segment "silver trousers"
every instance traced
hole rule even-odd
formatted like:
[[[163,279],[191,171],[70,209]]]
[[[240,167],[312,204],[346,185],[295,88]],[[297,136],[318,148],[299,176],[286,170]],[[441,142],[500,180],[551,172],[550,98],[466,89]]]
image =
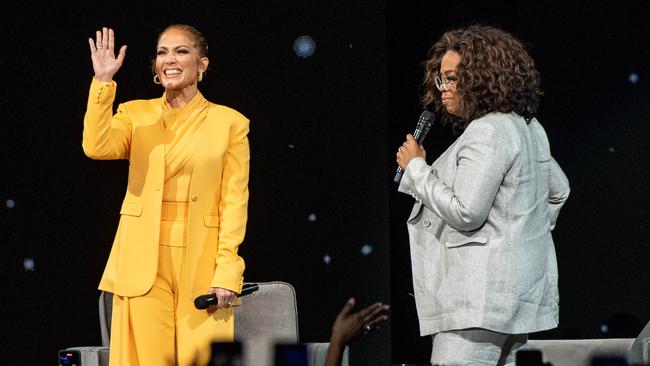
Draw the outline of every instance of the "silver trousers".
[[[433,345],[431,359],[432,365],[441,366],[515,366],[515,352],[520,349],[525,348],[528,338],[528,334],[509,334],[496,332],[480,328],[465,329],[440,332],[432,336]]]

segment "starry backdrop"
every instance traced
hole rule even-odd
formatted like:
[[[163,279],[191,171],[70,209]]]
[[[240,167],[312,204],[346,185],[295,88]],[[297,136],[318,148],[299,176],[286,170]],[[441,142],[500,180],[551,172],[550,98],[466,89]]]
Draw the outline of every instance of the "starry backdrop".
[[[376,301],[389,302],[388,195],[386,153],[385,6],[363,2],[344,1],[333,4],[288,1],[272,2],[252,1],[60,2],[45,4],[28,0],[13,12],[4,13],[1,27],[2,67],[7,78],[2,100],[2,223],[2,240],[7,252],[1,257],[6,297],[2,302],[3,322],[3,337],[22,359],[24,366],[54,364],[58,348],[101,344],[97,311],[97,286],[112,243],[127,182],[127,161],[94,161],[84,156],[81,146],[83,116],[93,71],[87,41],[101,25],[115,28],[117,45],[128,44],[124,65],[117,75],[117,103],[138,98],[158,98],[163,91],[151,81],[150,60],[154,57],[157,33],[170,23],[189,23],[203,31],[209,42],[210,69],[200,87],[208,100],[235,108],[251,120],[250,144],[251,160],[249,218],[246,238],[239,251],[246,261],[245,281],[287,281],[296,288],[301,342],[327,342],[334,318],[349,297],[355,296],[360,307]],[[355,353],[369,362],[390,358],[390,329],[387,325],[377,336],[357,345]]]
[[[478,22],[498,26],[515,34],[526,44],[539,69],[544,92],[538,117],[548,135],[552,153],[567,175],[571,186],[571,194],[562,211],[553,234],[559,264],[560,324],[556,330],[532,334],[531,338],[566,338],[635,337],[650,319],[650,283],[646,278],[650,266],[649,227],[650,207],[648,186],[650,111],[650,26],[647,20],[650,10],[649,1],[627,1],[596,5],[581,1],[571,1],[559,3],[503,1],[491,2],[457,1],[443,4],[426,1],[405,2],[389,1],[387,9],[387,40],[389,147],[398,146],[420,113],[418,98],[421,94],[422,61],[426,59],[428,49],[446,29]],[[408,294],[412,289],[409,264],[407,231],[404,222],[412,205],[412,198],[390,189],[391,292],[393,309],[392,336],[392,359],[401,362],[427,362],[432,340],[419,337],[413,302]],[[447,128],[435,125],[424,142],[429,162],[443,152],[455,138]],[[388,160],[394,159],[395,149],[389,149]]]
[[[509,1],[479,5],[465,0],[451,3],[379,1],[190,1],[182,2],[62,1],[48,4],[27,0],[2,15],[0,42],[4,86],[0,103],[0,173],[0,234],[5,252],[0,258],[4,288],[0,312],[3,324],[0,344],[24,365],[54,365],[58,348],[100,344],[96,288],[111,245],[126,184],[127,161],[91,161],[81,150],[82,121],[92,71],[87,40],[99,26],[114,27],[118,44],[129,44],[125,64],[116,76],[118,86],[117,103],[137,98],[157,98],[163,91],[152,83],[149,63],[153,56],[157,32],[172,22],[190,23],[206,33],[210,46],[210,70],[200,88],[208,100],[233,107],[251,119],[251,164],[249,218],[246,239],[239,251],[247,262],[246,281],[287,281],[296,288],[301,342],[327,341],[333,319],[350,295],[362,306],[378,300],[392,304],[391,322],[374,334],[352,344],[351,361],[354,366],[428,361],[430,339],[419,337],[413,299],[405,222],[413,200],[396,192],[393,182],[395,149],[412,129],[422,109],[418,104],[423,61],[429,47],[446,28],[476,21],[500,26],[526,40],[541,72],[545,91],[539,118],[549,134],[552,151],[570,179],[572,192],[554,232],[560,267],[561,323],[559,329],[532,336],[552,338],[583,338],[611,336],[617,328],[609,319],[618,314],[629,321],[620,334],[634,338],[635,327],[650,320],[648,272],[648,122],[650,115],[648,2],[640,0],[599,7],[576,2],[553,6]],[[455,138],[446,127],[435,125],[424,143],[430,159],[443,151]]]

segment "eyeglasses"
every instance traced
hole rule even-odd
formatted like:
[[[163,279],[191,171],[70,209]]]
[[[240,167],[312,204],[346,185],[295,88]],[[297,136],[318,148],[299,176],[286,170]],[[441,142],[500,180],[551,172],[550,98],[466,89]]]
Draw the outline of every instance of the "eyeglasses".
[[[458,80],[459,79],[455,76],[441,76],[437,73],[434,78],[434,80],[435,84],[438,89],[443,89],[447,92],[449,90],[451,86],[455,86]]]

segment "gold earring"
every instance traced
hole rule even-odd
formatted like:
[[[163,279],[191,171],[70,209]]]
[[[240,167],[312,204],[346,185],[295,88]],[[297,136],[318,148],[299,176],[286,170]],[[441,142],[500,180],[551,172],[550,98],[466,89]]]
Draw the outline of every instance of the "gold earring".
[[[156,74],[155,76],[154,74],[153,81],[154,83],[160,85],[161,83],[160,79],[158,74]]]
[[[198,81],[201,82],[203,78],[203,73],[204,73],[203,71],[199,71]]]

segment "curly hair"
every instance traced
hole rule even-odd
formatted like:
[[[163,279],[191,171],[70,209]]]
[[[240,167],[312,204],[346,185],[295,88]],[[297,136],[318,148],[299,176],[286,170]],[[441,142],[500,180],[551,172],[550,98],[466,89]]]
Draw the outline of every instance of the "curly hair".
[[[532,58],[526,51],[522,42],[509,33],[491,26],[473,25],[468,27],[447,31],[429,50],[428,58],[424,63],[425,74],[423,84],[425,91],[421,99],[422,105],[427,109],[433,104],[435,112],[442,111],[442,123],[450,123],[455,131],[466,129],[470,122],[491,112],[515,113],[525,118],[528,123],[537,113],[540,100],[543,93],[540,86],[540,76]],[[442,108],[441,94],[434,81],[436,74],[439,73],[442,57],[448,51],[455,51],[461,56],[456,72],[458,79],[456,87],[463,116],[451,116]]]

